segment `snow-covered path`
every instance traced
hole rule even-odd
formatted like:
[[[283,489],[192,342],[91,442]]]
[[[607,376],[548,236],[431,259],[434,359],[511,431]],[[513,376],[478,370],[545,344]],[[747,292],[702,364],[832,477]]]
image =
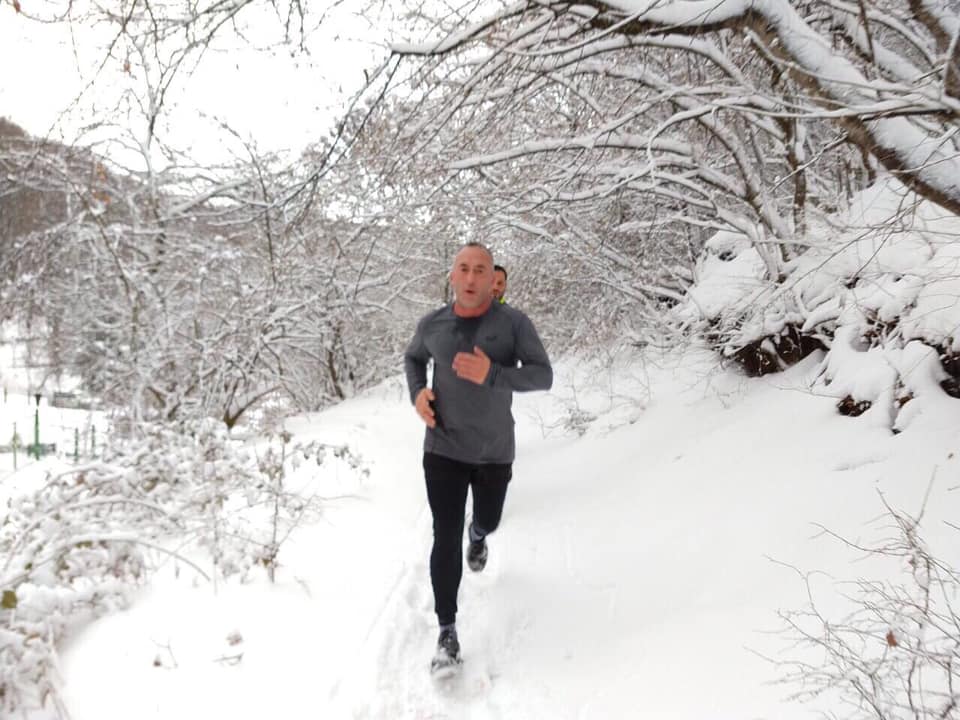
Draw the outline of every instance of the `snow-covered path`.
[[[809,708],[784,701],[792,688],[769,684],[778,677],[776,668],[758,655],[773,655],[786,645],[776,611],[803,607],[807,597],[796,568],[832,572],[836,578],[868,576],[875,566],[859,562],[835,540],[817,536],[816,522],[848,537],[875,537],[870,521],[882,513],[878,490],[895,506],[917,510],[935,467],[938,478],[926,520],[934,543],[941,536],[940,518],[958,515],[956,442],[960,421],[932,413],[895,438],[867,415],[855,420],[836,415],[835,400],[805,391],[815,364],[814,358],[783,376],[749,381],[715,369],[708,358],[702,367],[650,369],[654,400],[628,424],[604,430],[603,397],[580,385],[576,397],[600,416],[582,438],[549,429],[562,417],[569,367],[552,394],[517,397],[519,449],[502,528],[490,540],[491,560],[484,574],[464,574],[458,624],[465,662],[461,678],[440,688],[429,680],[427,666],[436,635],[428,573],[430,526],[420,466],[421,429],[397,380],[335,409],[288,424],[299,439],[350,440],[372,467],[370,478],[351,488],[355,499],[333,502],[320,525],[302,530],[283,551],[284,570],[277,585],[228,585],[217,590],[163,577],[129,612],[102,619],[76,637],[64,656],[65,694],[75,720],[119,718],[305,718],[596,719],[641,717],[700,720],[813,717]],[[224,638],[234,628],[244,634],[243,660],[232,666],[217,661]],[[813,579],[825,612],[837,602],[825,574]],[[177,658],[176,666],[152,667],[161,640]]]

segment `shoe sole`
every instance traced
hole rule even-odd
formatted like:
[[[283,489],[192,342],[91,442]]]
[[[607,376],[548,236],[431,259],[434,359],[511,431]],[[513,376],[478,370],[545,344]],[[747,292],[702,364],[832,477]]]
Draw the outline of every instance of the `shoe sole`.
[[[441,680],[450,679],[459,673],[462,660],[458,660],[452,663],[442,665],[437,667],[431,666],[431,675],[434,680]]]

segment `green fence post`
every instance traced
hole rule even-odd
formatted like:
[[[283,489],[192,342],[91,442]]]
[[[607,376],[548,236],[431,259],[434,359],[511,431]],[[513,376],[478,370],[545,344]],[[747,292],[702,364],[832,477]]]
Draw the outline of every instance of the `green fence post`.
[[[41,456],[40,451],[39,428],[39,407],[41,394],[36,392],[35,397],[36,403],[34,423],[34,454],[36,459],[39,460]]]
[[[75,463],[79,461],[79,428],[75,428],[75,442],[74,459]]]
[[[13,434],[11,442],[13,453],[13,466],[15,471],[17,468],[17,451],[19,443],[19,437],[17,433],[16,427],[16,423],[14,423],[13,428]]]

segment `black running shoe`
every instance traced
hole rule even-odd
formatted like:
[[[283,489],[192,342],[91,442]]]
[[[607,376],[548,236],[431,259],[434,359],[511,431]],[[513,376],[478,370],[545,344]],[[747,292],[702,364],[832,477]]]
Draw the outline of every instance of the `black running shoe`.
[[[468,567],[475,572],[479,572],[484,569],[488,558],[488,547],[484,538],[477,542],[470,542],[467,551],[466,556]]]
[[[441,630],[438,640],[436,652],[431,662],[431,674],[437,677],[444,677],[454,674],[461,662],[460,653],[460,647],[455,628]]]

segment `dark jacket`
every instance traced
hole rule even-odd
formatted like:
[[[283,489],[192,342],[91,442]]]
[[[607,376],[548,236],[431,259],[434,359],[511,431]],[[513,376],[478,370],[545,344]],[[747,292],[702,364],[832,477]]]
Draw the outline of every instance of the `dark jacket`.
[[[552,386],[553,373],[548,356],[532,323],[526,315],[512,306],[492,303],[488,311],[478,318],[457,317],[451,304],[430,313],[419,321],[415,335],[404,354],[404,364],[411,402],[427,384],[427,364],[430,359],[434,360],[432,388],[436,397],[434,406],[438,426],[427,429],[423,450],[471,464],[512,463],[515,455],[514,422],[511,411],[513,391],[547,390]],[[453,359],[457,352],[472,352],[476,344],[491,358],[491,368],[482,386],[457,377],[452,368]]]

